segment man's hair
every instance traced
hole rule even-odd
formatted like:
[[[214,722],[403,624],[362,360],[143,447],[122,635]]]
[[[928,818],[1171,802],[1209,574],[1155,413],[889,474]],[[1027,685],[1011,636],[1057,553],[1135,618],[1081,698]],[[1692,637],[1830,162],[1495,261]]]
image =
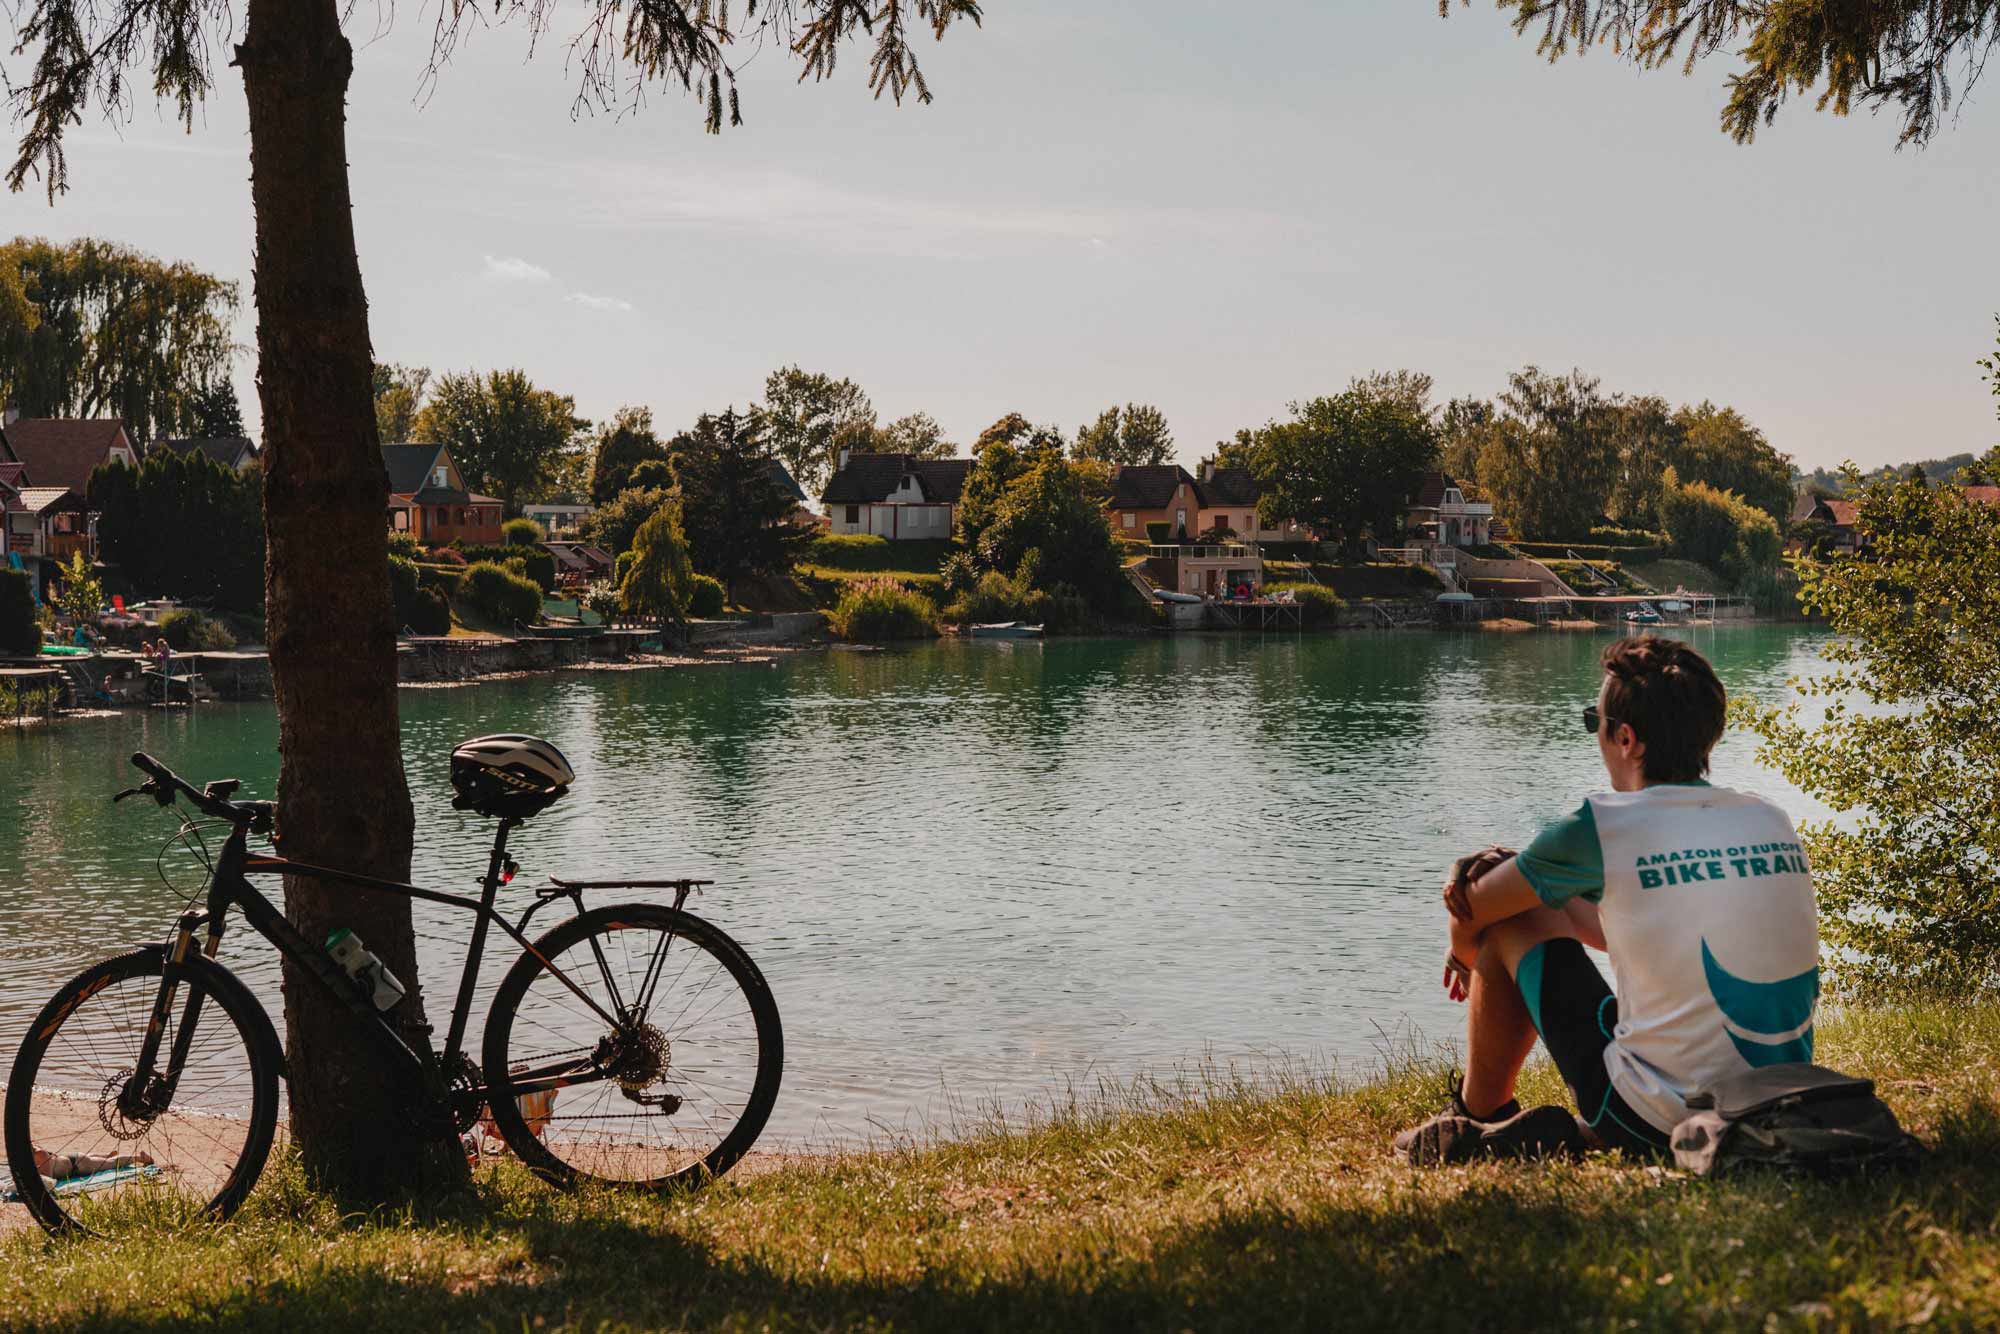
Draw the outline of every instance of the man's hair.
[[[1708,661],[1682,641],[1648,635],[1616,641],[1605,649],[1600,660],[1609,679],[1604,711],[1608,722],[1628,724],[1645,747],[1642,763],[1643,777],[1655,782],[1690,782],[1708,773],[1710,752],[1723,733],[1727,707],[1726,692]]]

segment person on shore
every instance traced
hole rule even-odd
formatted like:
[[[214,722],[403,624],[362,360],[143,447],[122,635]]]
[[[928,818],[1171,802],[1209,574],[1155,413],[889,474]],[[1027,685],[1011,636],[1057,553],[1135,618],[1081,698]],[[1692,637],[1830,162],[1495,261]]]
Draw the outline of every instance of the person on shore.
[[[1521,1157],[1603,1146],[1642,1156],[1665,1152],[1688,1096],[1717,1078],[1779,1063],[1810,1061],[1819,984],[1817,923],[1810,871],[1790,818],[1769,800],[1707,784],[1709,755],[1725,728],[1726,695],[1710,664],[1687,644],[1648,635],[1607,647],[1598,701],[1583,711],[1612,787],[1546,828],[1519,854],[1497,846],[1456,862],[1444,885],[1451,940],[1443,984],[1454,999],[1468,1002],[1466,1066],[1442,1114],[1396,1137],[1396,1148],[1414,1164],[1453,1163],[1484,1154]],[[1576,1101],[1577,1115],[1553,1105],[1522,1112],[1514,1096],[1516,1079],[1539,1036]],[[1585,953],[1585,945],[1607,951],[1617,980],[1615,992]]]
[[[33,1154],[37,1170],[47,1187],[52,1190],[63,1181],[85,1177],[117,1168],[153,1165],[154,1160],[150,1154],[143,1152],[103,1157],[86,1154],[67,1155],[34,1148]]]

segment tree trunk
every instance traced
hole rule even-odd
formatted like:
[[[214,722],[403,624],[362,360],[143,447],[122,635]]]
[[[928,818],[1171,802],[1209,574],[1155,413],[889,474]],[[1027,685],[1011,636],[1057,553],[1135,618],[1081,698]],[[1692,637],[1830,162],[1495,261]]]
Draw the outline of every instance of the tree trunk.
[[[335,0],[249,0],[244,42],[235,49],[247,93],[256,232],[255,294],[264,439],[267,634],[279,721],[281,852],[290,857],[390,879],[408,879],[414,819],[400,753],[394,620],[387,577],[386,480],[373,409],[371,343],[352,225],[343,108],[353,61]],[[388,1065],[376,1044],[306,976],[287,966],[284,984],[292,1131],[312,1178],[339,1194],[370,1202],[466,1177],[465,1160],[448,1136],[419,1130],[409,1087]],[[409,900],[288,877],[284,900],[290,920],[315,944],[339,926],[353,929],[411,991],[399,1010],[413,1043],[426,1043]]]

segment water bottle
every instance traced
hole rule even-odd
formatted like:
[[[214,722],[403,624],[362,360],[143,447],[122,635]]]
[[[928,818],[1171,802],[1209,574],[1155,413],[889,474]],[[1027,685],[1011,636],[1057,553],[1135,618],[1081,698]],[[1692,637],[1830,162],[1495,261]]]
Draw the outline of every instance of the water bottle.
[[[362,942],[350,929],[342,928],[330,934],[325,945],[329,954],[365,994],[369,995],[378,1010],[386,1011],[395,1007],[406,993],[403,985]]]

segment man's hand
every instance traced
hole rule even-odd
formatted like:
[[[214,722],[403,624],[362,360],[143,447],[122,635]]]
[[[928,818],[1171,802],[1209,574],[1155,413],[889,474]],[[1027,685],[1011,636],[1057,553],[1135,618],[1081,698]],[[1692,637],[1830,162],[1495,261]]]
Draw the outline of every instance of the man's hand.
[[[1473,915],[1469,900],[1470,887],[1480,878],[1505,861],[1515,856],[1517,851],[1497,845],[1490,845],[1475,853],[1455,860],[1445,880],[1443,891],[1444,904],[1454,921],[1470,921]]]
[[[1450,999],[1461,1003],[1469,997],[1472,967],[1476,961],[1482,929],[1472,922],[1454,917],[1450,923],[1450,944],[1444,968],[1443,985]]]

